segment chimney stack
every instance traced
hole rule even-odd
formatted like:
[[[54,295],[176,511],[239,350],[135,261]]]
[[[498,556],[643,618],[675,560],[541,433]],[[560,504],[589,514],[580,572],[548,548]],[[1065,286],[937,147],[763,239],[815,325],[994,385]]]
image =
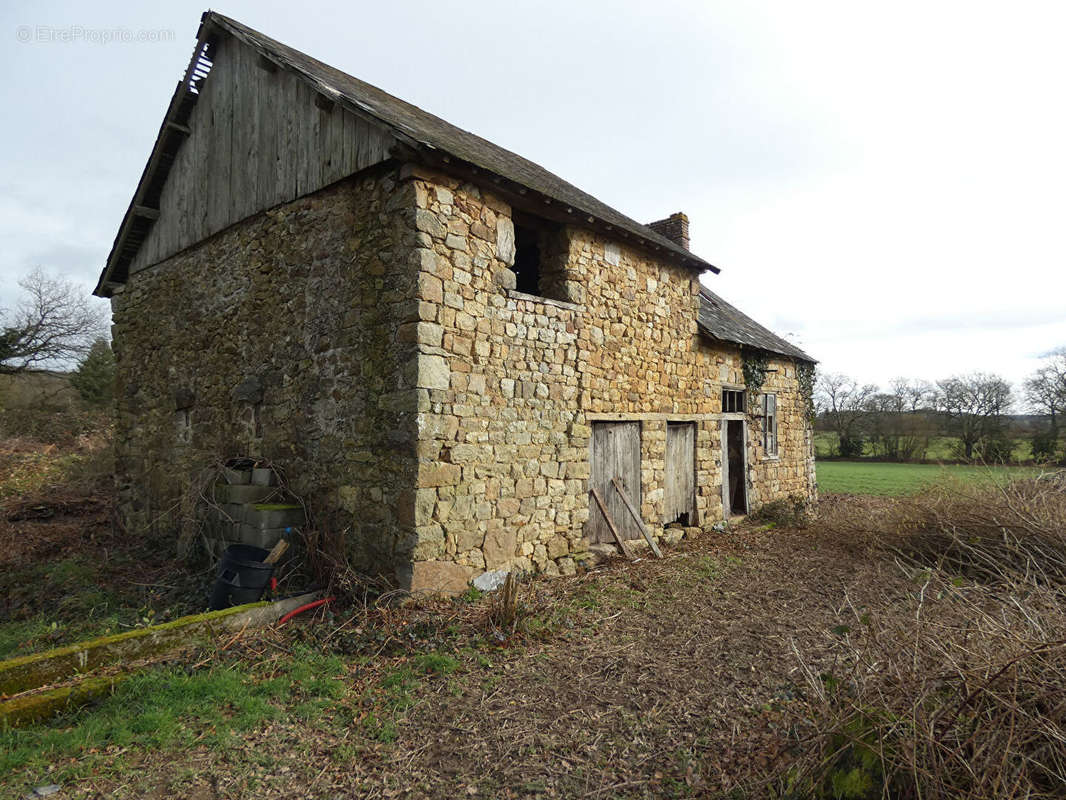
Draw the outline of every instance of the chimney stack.
[[[689,219],[683,212],[677,212],[662,220],[648,223],[647,227],[679,245],[685,249],[689,250]]]

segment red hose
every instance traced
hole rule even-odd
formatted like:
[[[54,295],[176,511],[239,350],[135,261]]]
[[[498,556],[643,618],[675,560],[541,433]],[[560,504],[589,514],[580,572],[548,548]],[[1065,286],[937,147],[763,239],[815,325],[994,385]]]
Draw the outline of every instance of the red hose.
[[[304,612],[321,606],[334,600],[334,597],[328,597],[310,602],[291,611],[282,616],[278,622],[279,625],[283,624],[292,618]]]

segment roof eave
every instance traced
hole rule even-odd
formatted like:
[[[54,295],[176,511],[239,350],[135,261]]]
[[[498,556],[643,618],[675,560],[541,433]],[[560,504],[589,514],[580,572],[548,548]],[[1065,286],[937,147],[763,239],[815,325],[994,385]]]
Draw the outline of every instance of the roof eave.
[[[699,333],[707,338],[715,342],[762,352],[774,357],[787,358],[797,361],[803,361],[813,365],[820,362],[797,348],[791,352],[780,349],[773,349],[762,346],[740,341],[733,338],[725,338],[716,334],[703,324],[698,324]]]
[[[678,245],[649,231],[646,237],[607,221],[593,213],[526,186],[491,170],[453,156],[424,142],[413,148],[406,148],[398,155],[405,159],[470,182],[482,185],[499,194],[513,205],[561,223],[590,228],[607,236],[627,242],[700,273],[708,271],[719,275],[720,269]]]

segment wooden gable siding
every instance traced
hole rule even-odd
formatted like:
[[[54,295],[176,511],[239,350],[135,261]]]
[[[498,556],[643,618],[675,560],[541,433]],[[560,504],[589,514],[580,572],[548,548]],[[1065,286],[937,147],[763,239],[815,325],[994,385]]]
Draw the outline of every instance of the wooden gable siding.
[[[212,69],[202,86],[188,123],[189,133],[176,156],[159,199],[159,215],[129,268],[131,273],[159,262],[249,216],[317,190],[351,174],[387,159],[394,140],[386,129],[329,102],[299,76],[285,69],[263,69],[258,52],[230,36],[217,42]]]

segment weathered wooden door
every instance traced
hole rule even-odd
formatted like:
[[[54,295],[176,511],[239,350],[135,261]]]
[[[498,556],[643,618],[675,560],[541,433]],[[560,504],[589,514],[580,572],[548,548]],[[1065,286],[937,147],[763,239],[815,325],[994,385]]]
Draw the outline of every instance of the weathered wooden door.
[[[598,491],[603,499],[613,522],[623,539],[635,539],[641,535],[639,528],[617,491],[611,484],[612,478],[617,478],[635,507],[639,510],[641,502],[641,446],[639,422],[598,422],[592,424],[590,486]],[[589,542],[614,542],[614,538],[594,500],[590,496]]]
[[[668,423],[666,434],[664,506],[664,524],[679,521],[686,525],[696,525],[695,500],[695,450],[696,430],[695,423]]]
[[[746,434],[745,423],[741,420],[722,420],[722,478],[723,512],[726,519],[733,515],[747,514],[747,475],[746,452]]]

